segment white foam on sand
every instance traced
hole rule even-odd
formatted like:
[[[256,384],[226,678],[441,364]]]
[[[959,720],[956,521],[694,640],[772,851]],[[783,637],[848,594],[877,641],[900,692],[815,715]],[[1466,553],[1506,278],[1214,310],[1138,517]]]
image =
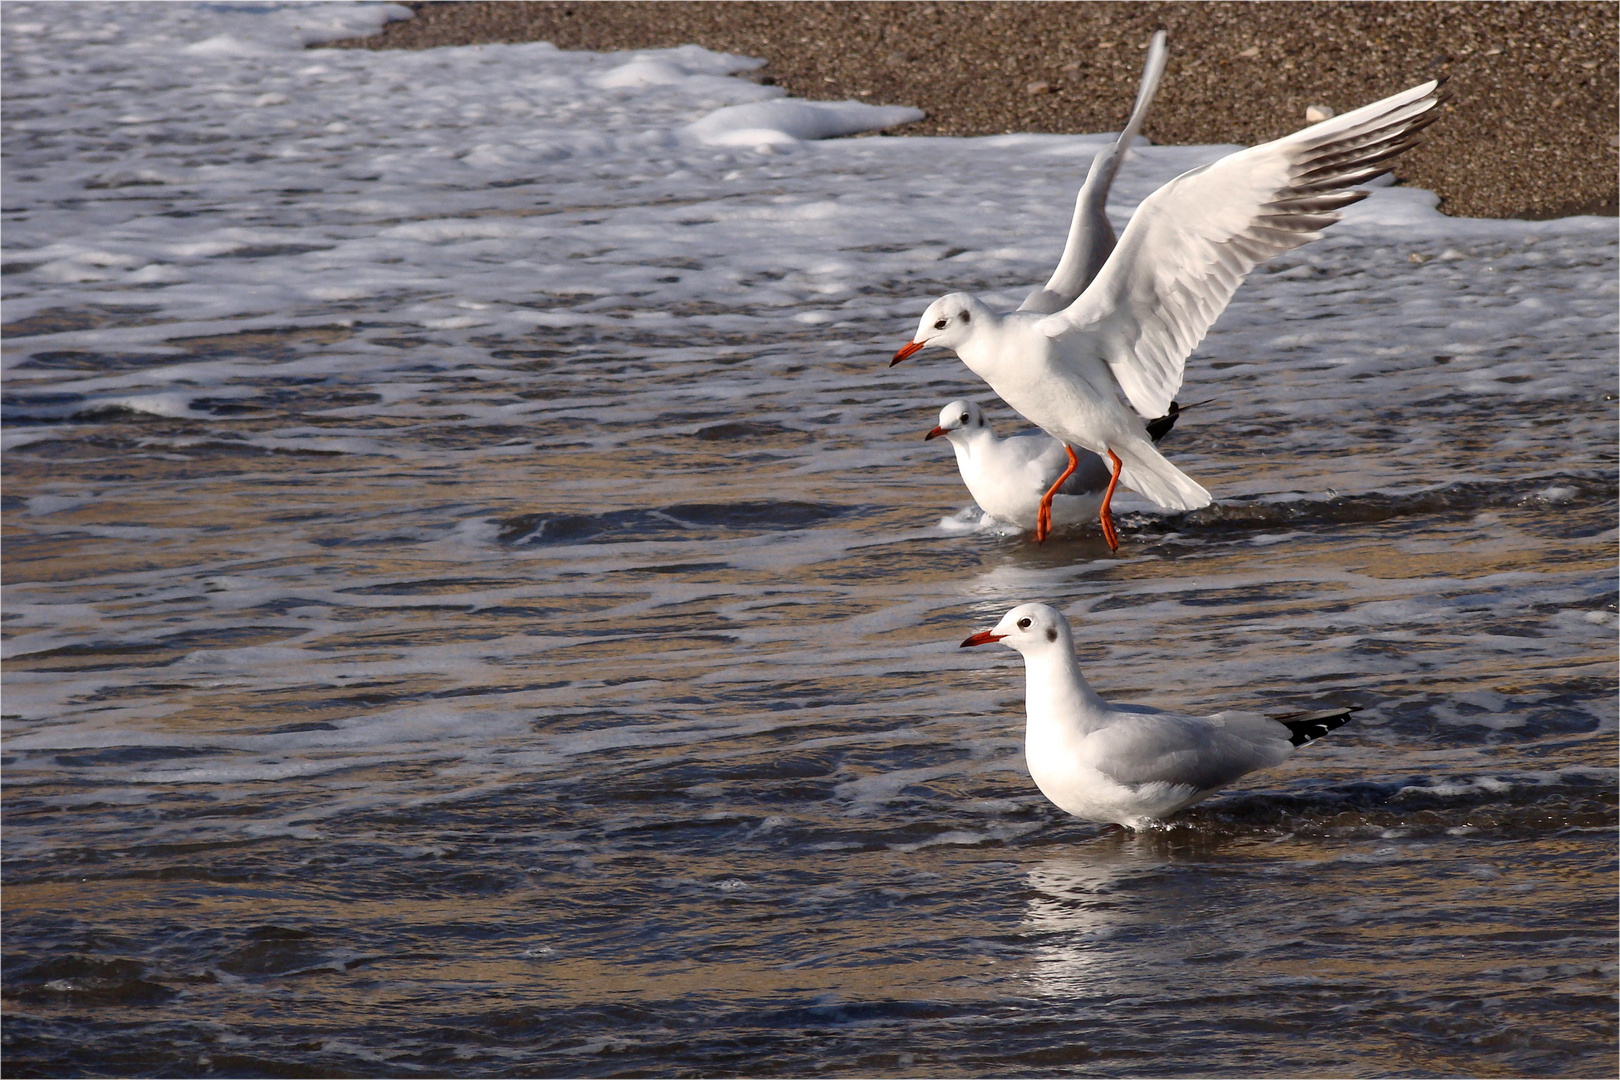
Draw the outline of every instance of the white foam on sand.
[[[705,143],[726,146],[774,146],[844,136],[920,120],[925,115],[921,110],[897,106],[876,106],[851,100],[842,102],[775,101],[725,107],[690,125],[687,130]]]

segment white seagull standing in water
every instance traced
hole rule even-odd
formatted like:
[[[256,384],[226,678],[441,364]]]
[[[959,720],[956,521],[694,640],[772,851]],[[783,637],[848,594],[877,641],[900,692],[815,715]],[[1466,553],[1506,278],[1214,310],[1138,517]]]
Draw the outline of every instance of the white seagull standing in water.
[[[1103,700],[1087,683],[1077,667],[1069,623],[1057,609],[1039,603],[1016,606],[992,630],[974,634],[961,643],[963,648],[997,641],[1022,653],[1026,670],[1026,762],[1041,793],[1065,812],[1085,820],[1116,823],[1135,829],[1151,825],[1207,797],[1246,774],[1282,763],[1297,747],[1344,725],[1356,708],[1341,708],[1277,719],[1254,713],[1224,712],[1205,717],[1177,715],[1142,706],[1116,705]]]
[[[1050,521],[1056,525],[1076,524],[1096,517],[1111,476],[1109,465],[1090,451],[1079,451],[1079,467],[1069,471],[1065,446],[1041,432],[1024,432],[999,440],[976,403],[958,399],[942,407],[938,424],[923,437],[927,440],[943,437],[951,443],[962,479],[979,508],[996,519],[1027,530],[1037,527],[1040,502],[1067,469],[1069,478],[1058,486],[1050,501]],[[1173,427],[1182,410],[1173,402],[1167,415],[1147,424],[1148,435],[1157,443]]]
[[[1109,507],[1114,489],[1121,482],[1167,509],[1192,510],[1209,504],[1209,493],[1158,453],[1146,431],[1145,421],[1162,416],[1181,386],[1185,363],[1249,271],[1265,260],[1320,237],[1320,230],[1339,220],[1338,210],[1367,196],[1352,186],[1381,175],[1438,115],[1438,82],[1431,81],[1274,141],[1234,153],[1168,181],[1140,204],[1112,253],[1075,299],[1058,308],[1080,277],[1076,238],[1083,231],[1079,204],[1060,268],[1046,287],[1035,291],[1016,312],[996,313],[970,294],[952,293],[930,304],[912,341],[895,353],[891,366],[927,346],[950,348],[1015,410],[1066,446],[1071,469],[1079,465],[1073,447],[1083,447],[1109,460],[1112,476],[1098,513],[1109,546],[1119,546]],[[1051,532],[1050,505],[1066,474],[1043,497],[1035,536],[1039,541]],[[1090,187],[1102,161],[1101,154],[1086,182]]]

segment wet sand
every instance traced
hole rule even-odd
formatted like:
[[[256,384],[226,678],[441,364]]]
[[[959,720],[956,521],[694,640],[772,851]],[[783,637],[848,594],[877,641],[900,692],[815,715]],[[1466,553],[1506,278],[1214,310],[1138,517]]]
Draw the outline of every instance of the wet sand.
[[[1010,132],[1091,132],[1118,129],[1134,95],[1146,40],[1159,26],[1168,30],[1172,58],[1145,132],[1155,143],[1260,143],[1303,125],[1306,106],[1322,103],[1340,112],[1434,76],[1449,77],[1447,114],[1395,170],[1402,181],[1436,191],[1447,214],[1486,217],[1543,217],[1616,212],[1617,6],[1609,3],[981,3],[628,3],[429,3],[376,37],[339,44],[350,47],[407,48],[546,40],[564,49],[605,51],[693,44],[768,60],[756,76],[803,98],[912,105],[927,111],[925,120],[892,130],[896,134],[977,135]]]

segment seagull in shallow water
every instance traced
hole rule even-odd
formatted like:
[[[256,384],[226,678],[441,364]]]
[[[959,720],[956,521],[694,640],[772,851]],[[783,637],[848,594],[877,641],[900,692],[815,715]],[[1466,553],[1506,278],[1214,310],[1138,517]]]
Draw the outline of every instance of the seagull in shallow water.
[[[1253,771],[1278,765],[1298,747],[1344,725],[1356,708],[1334,709],[1275,719],[1256,713],[1224,712],[1202,717],[1173,714],[1142,706],[1111,704],[1100,697],[1082,677],[1075,657],[1070,627],[1063,615],[1049,605],[1034,603],[1012,608],[993,630],[973,634],[961,643],[964,648],[998,641],[1022,653],[1026,670],[1026,761],[1037,786],[1052,803],[1075,817],[1139,829],[1162,820]]]
[[[996,436],[978,405],[960,398],[942,407],[938,424],[923,437],[927,440],[943,437],[951,443],[962,479],[979,508],[998,520],[1026,529],[1036,528],[1041,500],[1068,467],[1065,446],[1041,432],[1024,432],[1002,440]],[[1051,499],[1050,514],[1053,525],[1075,524],[1095,518],[1110,479],[1109,465],[1088,451],[1080,451],[1080,463]],[[1173,427],[1182,410],[1173,402],[1166,415],[1146,425],[1155,444]]]
[[[1112,473],[1098,517],[1111,548],[1118,544],[1109,509],[1114,489],[1120,482],[1170,510],[1194,510],[1210,503],[1209,493],[1158,453],[1146,432],[1145,421],[1163,415],[1181,385],[1185,363],[1249,271],[1269,258],[1320,237],[1320,230],[1339,220],[1338,211],[1368,194],[1352,186],[1379,177],[1438,115],[1439,82],[1431,81],[1274,141],[1234,153],[1171,180],[1143,201],[1100,270],[1066,306],[1054,307],[1081,276],[1069,263],[1081,217],[1078,206],[1060,271],[1013,312],[999,314],[968,293],[947,294],[927,307],[913,340],[895,353],[891,367],[928,345],[951,349],[1013,408],[1066,446],[1071,469],[1079,466],[1074,447],[1084,447],[1109,460]],[[1067,478],[1064,474],[1042,500],[1036,539],[1050,533],[1050,502]]]

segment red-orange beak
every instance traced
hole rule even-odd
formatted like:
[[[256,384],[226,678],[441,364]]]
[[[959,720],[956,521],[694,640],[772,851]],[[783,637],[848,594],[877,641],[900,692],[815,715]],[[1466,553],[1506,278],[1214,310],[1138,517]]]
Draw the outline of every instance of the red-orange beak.
[[[963,648],[1001,641],[1006,635],[998,635],[990,631],[982,631],[972,635],[963,641],[959,647]]]
[[[918,341],[912,341],[901,348],[896,352],[889,366],[893,366],[903,361],[924,347],[926,343]]]
[[[924,436],[925,442],[947,434],[947,430],[939,426],[935,426]]]

